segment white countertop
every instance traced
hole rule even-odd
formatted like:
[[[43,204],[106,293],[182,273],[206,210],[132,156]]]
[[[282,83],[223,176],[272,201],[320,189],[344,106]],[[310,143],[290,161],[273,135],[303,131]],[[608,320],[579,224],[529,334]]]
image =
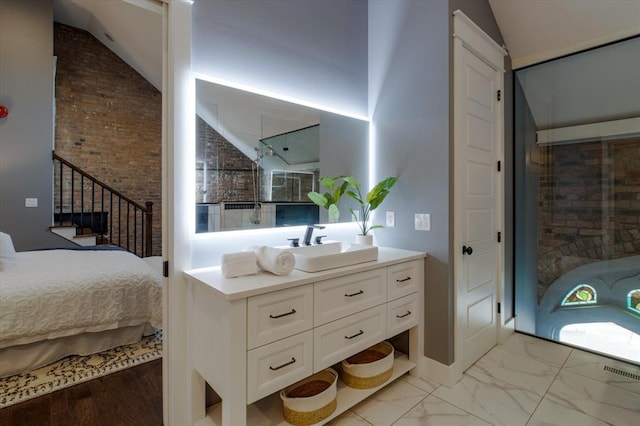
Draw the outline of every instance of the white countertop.
[[[261,272],[256,275],[251,275],[233,278],[224,278],[220,266],[193,269],[184,272],[187,279],[195,281],[209,287],[225,299],[231,301],[311,283],[318,281],[400,263],[413,260],[423,259],[427,255],[421,252],[385,247],[378,247],[378,259],[374,261],[311,273],[300,271],[294,269],[289,275],[279,276],[266,272]]]

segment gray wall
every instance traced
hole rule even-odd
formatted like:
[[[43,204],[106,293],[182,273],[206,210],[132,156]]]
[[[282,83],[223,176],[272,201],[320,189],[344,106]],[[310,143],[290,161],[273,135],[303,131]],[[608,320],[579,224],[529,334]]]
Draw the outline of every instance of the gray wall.
[[[53,10],[51,1],[25,0],[1,0],[0,5],[0,102],[9,108],[9,116],[0,120],[0,230],[11,235],[17,251],[67,245],[63,239],[51,233],[48,228],[52,223],[52,203],[53,174],[51,154],[53,147],[53,116],[54,106],[53,89]],[[38,199],[38,208],[25,208],[26,197]]]
[[[376,180],[389,175],[399,175],[399,182],[380,210],[396,211],[396,227],[375,231],[379,244],[425,251],[429,254],[426,264],[425,314],[425,355],[447,365],[454,361],[454,309],[452,271],[452,221],[449,216],[452,205],[452,151],[453,124],[452,37],[452,12],[459,8],[500,44],[502,39],[488,2],[484,0],[445,0],[437,1],[404,0],[391,2],[373,0],[369,4],[369,100],[375,139],[375,166]],[[413,214],[421,212],[431,214],[431,232],[414,231]],[[505,103],[505,111],[510,111],[510,104]],[[511,127],[507,127],[506,136],[511,134]]]
[[[355,1],[335,0],[310,1],[268,0],[220,0],[214,1],[196,0],[192,7],[193,29],[192,47],[193,51],[192,67],[193,71],[311,102],[366,116],[367,112],[367,2],[362,0]]]
[[[366,116],[368,112],[367,95],[367,14],[368,2],[363,0],[291,1],[274,0],[214,1],[196,0],[192,7],[193,26],[192,31],[192,68],[194,72],[245,85],[281,95],[286,95],[304,102]],[[221,253],[243,250],[247,245],[256,245],[256,235],[245,234],[231,238],[215,235],[192,240],[191,267],[198,267],[219,264]],[[350,174],[359,174],[367,168],[367,154],[356,150],[354,144],[350,143],[340,149],[349,153],[340,156],[340,162],[322,166],[321,174],[347,173],[342,165],[351,164]],[[287,238],[301,236],[304,231],[301,227],[271,229],[268,233],[259,233],[260,244],[277,245],[287,244]],[[353,240],[358,228],[346,226],[325,231],[331,239]],[[321,152],[321,157],[338,156],[337,152]],[[346,125],[334,120],[336,126]],[[330,138],[336,140],[335,131]]]
[[[371,2],[369,8],[369,54],[370,94],[375,142],[375,166],[376,182],[387,175],[398,175],[399,181],[382,206],[380,211],[394,210],[396,214],[396,227],[375,231],[379,244],[428,252],[426,269],[425,314],[426,330],[425,355],[449,365],[453,360],[453,305],[450,272],[449,242],[451,238],[449,207],[450,189],[448,184],[450,171],[449,148],[449,35],[448,2],[444,1],[421,1]],[[414,231],[413,214],[422,212],[431,214],[431,232]]]

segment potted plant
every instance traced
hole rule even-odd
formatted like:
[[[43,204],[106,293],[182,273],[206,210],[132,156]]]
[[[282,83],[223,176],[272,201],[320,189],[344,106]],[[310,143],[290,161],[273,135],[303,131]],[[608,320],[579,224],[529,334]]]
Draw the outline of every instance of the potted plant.
[[[359,204],[358,213],[354,209],[350,208],[351,214],[358,224],[361,233],[359,235],[364,236],[364,242],[371,244],[372,236],[368,233],[373,229],[382,228],[382,225],[372,225],[370,222],[371,213],[381,204],[397,181],[397,177],[387,177],[378,183],[363,197],[361,190],[361,185],[355,177],[351,176],[329,176],[320,179],[320,184],[326,188],[328,192],[321,194],[317,192],[309,192],[308,197],[316,204],[327,209],[331,220],[337,221],[339,217],[339,211],[338,206],[340,199],[343,195],[347,195],[353,199]]]
[[[379,182],[363,197],[361,191],[361,186],[357,179],[352,176],[346,176],[343,178],[349,185],[346,194],[355,200],[360,205],[358,215],[355,210],[350,208],[352,215],[357,222],[361,232],[359,235],[366,237],[359,240],[368,244],[372,244],[372,236],[368,235],[370,230],[384,227],[381,225],[374,225],[370,223],[370,215],[384,200],[397,181],[397,177],[388,177]]]

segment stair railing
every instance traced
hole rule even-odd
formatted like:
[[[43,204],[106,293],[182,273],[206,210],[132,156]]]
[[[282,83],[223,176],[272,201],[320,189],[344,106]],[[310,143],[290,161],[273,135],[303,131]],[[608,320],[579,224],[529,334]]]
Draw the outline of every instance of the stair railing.
[[[55,186],[54,197],[54,221],[56,225],[63,226],[68,225],[77,226],[82,234],[88,231],[96,236],[97,244],[110,244],[119,246],[141,257],[151,256],[153,241],[152,221],[153,215],[153,202],[147,201],[144,207],[53,152]]]

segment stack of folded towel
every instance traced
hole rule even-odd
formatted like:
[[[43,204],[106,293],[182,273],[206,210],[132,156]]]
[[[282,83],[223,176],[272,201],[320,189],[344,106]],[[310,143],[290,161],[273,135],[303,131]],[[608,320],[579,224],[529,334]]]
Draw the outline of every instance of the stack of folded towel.
[[[223,254],[222,257],[221,267],[224,278],[230,278],[247,275],[254,275],[258,273],[257,259],[254,252],[242,251],[244,252],[231,253]]]
[[[241,276],[257,274],[259,269],[278,275],[289,275],[294,268],[295,264],[295,259],[293,255],[290,251],[266,246],[254,246],[248,248],[241,252],[224,254],[222,256],[221,268],[224,278],[231,278]]]

